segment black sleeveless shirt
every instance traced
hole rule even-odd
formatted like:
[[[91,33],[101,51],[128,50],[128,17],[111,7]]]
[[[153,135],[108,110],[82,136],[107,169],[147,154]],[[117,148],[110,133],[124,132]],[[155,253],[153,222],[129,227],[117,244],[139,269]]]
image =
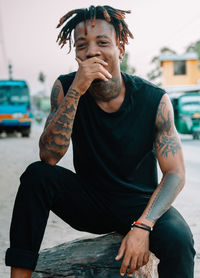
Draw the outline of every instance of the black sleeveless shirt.
[[[157,110],[161,99],[165,92],[160,88],[145,80],[139,77],[122,73],[126,88],[125,93],[125,98],[118,111],[109,113],[101,109],[88,91],[80,98],[75,118],[72,132],[73,154],[74,167],[77,174],[95,190],[115,194],[131,194],[135,199],[135,205],[146,203],[154,191],[158,184],[157,175],[157,163],[154,145],[155,133],[155,123]],[[65,96],[74,78],[75,73],[59,76]]]

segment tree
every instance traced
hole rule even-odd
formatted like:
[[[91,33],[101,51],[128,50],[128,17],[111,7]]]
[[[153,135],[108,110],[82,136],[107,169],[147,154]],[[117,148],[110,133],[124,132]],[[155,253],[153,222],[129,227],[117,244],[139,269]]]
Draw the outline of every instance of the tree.
[[[200,59],[200,40],[197,41],[197,42],[190,44],[186,49],[187,54],[189,52],[193,52],[197,53],[199,61]]]
[[[155,83],[159,86],[161,85],[160,78],[162,74],[160,63],[159,56],[162,54],[168,55],[175,54],[177,53],[173,50],[167,47],[164,47],[160,49],[160,54],[158,56],[154,56],[151,61],[151,65],[152,64],[154,68],[148,73],[147,72],[147,76],[150,81],[154,81],[154,83]]]
[[[12,80],[13,78],[13,69],[12,64],[9,64],[8,67],[9,76],[9,80]]]
[[[125,72],[129,74],[133,74],[137,71],[136,70],[134,67],[130,66],[128,62],[129,58],[129,54],[126,52],[121,63],[120,64],[120,70],[123,72]]]
[[[38,78],[38,79],[41,83],[45,83],[46,77],[43,72],[40,72]]]
[[[38,76],[38,80],[43,86],[43,88],[40,93],[42,96],[45,96],[46,92],[45,85],[46,77],[43,72],[40,72]]]

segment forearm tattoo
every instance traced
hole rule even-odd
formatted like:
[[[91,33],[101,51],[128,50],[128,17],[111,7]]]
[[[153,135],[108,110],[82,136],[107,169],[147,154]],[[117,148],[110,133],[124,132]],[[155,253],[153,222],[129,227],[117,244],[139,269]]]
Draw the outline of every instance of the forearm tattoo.
[[[157,150],[159,151],[164,158],[167,158],[170,153],[174,156],[178,151],[180,149],[181,149],[180,143],[178,139],[177,134],[174,127],[173,120],[171,114],[171,112],[166,108],[167,106],[165,102],[161,102],[158,109],[157,117],[157,121],[158,131],[157,133],[155,142]]]
[[[72,88],[69,89],[65,97],[58,108],[58,97],[60,88],[57,84],[53,89],[51,96],[51,112],[46,122],[44,131],[40,139],[40,144],[44,152],[48,153],[52,157],[56,159],[60,159],[65,153],[69,146],[72,130],[72,128],[77,108],[79,99],[79,93]]]
[[[154,198],[152,203],[147,213],[146,218],[147,219],[153,222],[154,222],[164,213],[170,208],[171,204],[174,200],[179,192],[181,188],[182,180],[177,174],[173,173],[169,173],[164,176],[164,177],[160,185],[159,184],[159,189],[156,194],[152,197]]]

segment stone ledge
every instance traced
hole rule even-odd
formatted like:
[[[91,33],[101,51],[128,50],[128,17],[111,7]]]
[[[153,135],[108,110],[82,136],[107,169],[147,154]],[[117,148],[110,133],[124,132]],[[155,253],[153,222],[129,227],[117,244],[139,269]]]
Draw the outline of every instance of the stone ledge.
[[[122,236],[115,233],[105,235],[93,238],[76,240],[69,242],[41,251],[36,269],[32,276],[34,278],[57,278],[61,277],[72,278],[121,278],[119,272],[121,264],[121,261],[115,261],[115,256],[116,256],[122,240]],[[140,268],[135,274],[134,278],[158,278],[157,269],[158,260],[151,252],[148,264]]]

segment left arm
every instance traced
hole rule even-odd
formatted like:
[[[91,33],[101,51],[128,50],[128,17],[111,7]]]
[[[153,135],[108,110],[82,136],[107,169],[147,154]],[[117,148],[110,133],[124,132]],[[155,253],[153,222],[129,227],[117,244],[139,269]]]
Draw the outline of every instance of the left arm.
[[[165,94],[162,99],[159,105],[156,121],[156,126],[157,130],[156,134],[155,143],[156,151],[159,164],[161,170],[163,175],[162,179],[159,185],[151,197],[149,202],[147,206],[139,220],[153,227],[157,219],[159,219],[170,207],[172,203],[176,197],[183,187],[185,182],[185,169],[183,156],[181,146],[180,140],[178,134],[174,125],[174,119],[173,108],[170,101],[168,96]]]
[[[156,221],[167,211],[178,194],[184,186],[185,178],[185,169],[183,157],[180,140],[174,124],[174,120],[173,107],[166,93],[162,98],[159,105],[156,120],[156,129],[155,144],[158,161],[163,175],[162,180],[152,195],[143,213],[138,221],[147,225],[153,227]],[[125,273],[128,266],[130,263],[129,274],[132,275],[134,270],[135,270],[147,263],[149,250],[149,232],[138,228],[134,227],[126,236],[123,240],[117,257],[117,261],[124,256],[120,272]]]

